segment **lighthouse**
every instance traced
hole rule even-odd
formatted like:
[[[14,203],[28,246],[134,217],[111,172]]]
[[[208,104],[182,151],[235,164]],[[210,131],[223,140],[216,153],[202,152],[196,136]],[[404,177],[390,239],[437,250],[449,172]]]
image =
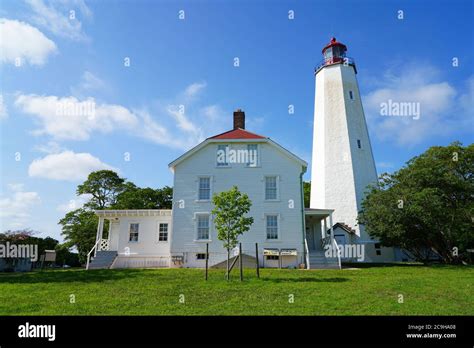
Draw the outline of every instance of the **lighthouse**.
[[[370,239],[362,227],[357,222],[357,217],[367,186],[377,181],[377,175],[358,84],[357,79],[357,70],[354,60],[346,56],[347,47],[333,37],[330,42],[322,49],[323,61],[315,68],[315,97],[312,160],[311,197],[310,204],[311,208],[334,209],[333,218],[333,224],[345,227],[350,233],[348,242],[364,242]]]

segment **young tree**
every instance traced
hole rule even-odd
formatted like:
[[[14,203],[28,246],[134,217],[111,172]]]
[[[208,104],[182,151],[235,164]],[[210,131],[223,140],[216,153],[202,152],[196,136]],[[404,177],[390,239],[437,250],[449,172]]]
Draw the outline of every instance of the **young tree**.
[[[212,214],[214,217],[214,223],[218,233],[218,239],[222,241],[225,249],[227,249],[227,271],[226,276],[229,281],[229,269],[230,249],[235,248],[238,242],[238,237],[245,232],[249,230],[254,221],[252,217],[245,217],[244,215],[248,213],[252,204],[247,194],[242,194],[239,190],[237,186],[233,186],[231,190],[222,192],[213,196],[213,203],[216,207],[212,210]]]
[[[464,147],[457,142],[445,147],[437,146],[429,148],[426,152],[408,161],[407,166],[392,174],[385,173],[380,177],[378,185],[371,188],[362,204],[362,210],[359,216],[359,223],[364,224],[369,234],[380,240],[382,245],[390,247],[401,247],[420,261],[427,262],[431,253],[437,255],[446,263],[457,263],[470,258],[467,249],[474,248],[473,220],[474,212],[474,144]]]

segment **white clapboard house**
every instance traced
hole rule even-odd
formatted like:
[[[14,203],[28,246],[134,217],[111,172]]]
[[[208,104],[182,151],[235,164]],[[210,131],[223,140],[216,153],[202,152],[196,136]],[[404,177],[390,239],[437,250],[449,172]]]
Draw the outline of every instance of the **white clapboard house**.
[[[311,208],[305,210],[303,195],[303,175],[309,166],[306,162],[268,137],[253,133],[245,129],[245,112],[236,110],[233,116],[233,129],[205,140],[169,164],[174,176],[172,210],[101,210],[96,212],[99,217],[96,244],[90,253],[91,259],[90,268],[169,267],[204,267],[206,258],[206,244],[209,248],[209,265],[218,267],[228,255],[217,235],[212,216],[212,195],[236,186],[251,199],[252,205],[249,215],[255,219],[249,231],[241,235],[242,252],[251,263],[257,255],[261,267],[340,268],[341,259],[348,259],[347,254],[324,253],[328,245],[338,251],[346,245],[364,245],[363,262],[394,261],[396,252],[390,248],[383,248],[368,236],[362,226],[357,224],[357,214],[367,186],[376,181],[377,176],[358,86],[354,61],[346,56],[346,46],[334,39],[323,49],[323,60],[315,70],[316,82],[312,167]],[[104,233],[104,220],[110,221],[108,232]]]

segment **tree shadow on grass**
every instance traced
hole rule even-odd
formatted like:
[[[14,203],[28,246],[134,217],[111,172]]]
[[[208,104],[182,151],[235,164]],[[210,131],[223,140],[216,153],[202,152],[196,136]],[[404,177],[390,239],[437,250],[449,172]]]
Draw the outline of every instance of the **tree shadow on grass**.
[[[326,278],[301,277],[297,278],[261,278],[261,280],[266,281],[278,283],[291,282],[323,282],[335,282],[333,283],[344,282],[349,281],[349,279],[340,277]]]
[[[37,270],[30,272],[4,273],[0,273],[0,284],[7,283],[11,284],[32,283],[70,283],[74,282],[93,283],[97,283],[109,280],[116,280],[135,277],[139,275],[143,277],[143,271],[140,275],[140,270],[133,270],[129,269],[115,270],[106,269],[92,270],[77,269],[75,270],[49,270],[41,271]]]

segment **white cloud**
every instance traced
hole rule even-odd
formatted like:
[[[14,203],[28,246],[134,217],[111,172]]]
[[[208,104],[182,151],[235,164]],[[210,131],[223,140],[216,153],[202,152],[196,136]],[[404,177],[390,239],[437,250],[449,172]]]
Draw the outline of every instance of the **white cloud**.
[[[89,98],[82,100],[72,97],[67,97],[28,95],[19,95],[16,99],[15,104],[21,111],[34,117],[39,122],[40,127],[33,132],[37,135],[49,134],[55,139],[64,140],[64,139],[73,140],[88,140],[92,132],[109,133],[117,129],[129,129],[137,126],[138,120],[136,116],[129,110],[123,106],[110,104],[96,104],[95,98]]]
[[[34,118],[39,126],[31,132],[35,135],[49,135],[54,139],[47,144],[37,146],[36,150],[47,153],[56,153],[63,150],[57,142],[63,140],[75,140],[82,141],[90,139],[93,132],[108,133],[119,130],[134,136],[146,139],[160,145],[186,150],[204,140],[205,136],[217,134],[232,127],[232,113],[224,112],[217,104],[204,107],[195,107],[193,102],[187,100],[186,105],[179,103],[179,99],[190,90],[196,91],[196,87],[189,87],[195,85],[200,85],[204,89],[205,83],[189,85],[174,101],[162,104],[158,102],[151,112],[145,108],[132,110],[120,105],[97,103],[95,99],[90,97],[81,99],[71,96],[67,97],[28,95],[18,95],[14,104],[18,109]]]
[[[194,83],[186,87],[186,88],[184,91],[183,95],[185,99],[191,99],[197,96],[207,85],[205,82],[200,82],[202,83]]]
[[[462,128],[470,120],[469,114],[459,109],[459,94],[453,86],[446,81],[440,81],[440,74],[436,69],[425,64],[421,66],[414,66],[408,64],[406,68],[399,71],[397,76],[390,70],[379,80],[378,87],[367,95],[362,97],[369,125],[374,134],[381,140],[394,142],[401,146],[410,146],[418,144],[431,137],[448,135]],[[420,113],[418,120],[416,115],[404,116],[385,116],[381,114],[381,104],[390,101],[400,103],[419,103]]]
[[[26,0],[34,14],[31,17],[31,21],[36,24],[47,29],[55,35],[77,41],[89,40],[87,36],[83,31],[81,22],[78,18],[85,18],[87,19],[92,17],[92,12],[87,6],[83,0],[76,0],[48,1],[46,2],[42,0]]]
[[[57,210],[63,213],[67,213],[74,210],[82,208],[84,204],[88,202],[92,196],[88,194],[84,195],[81,195],[77,197],[71,199],[67,202],[59,205],[57,206]]]
[[[55,43],[49,39],[40,31],[36,28],[26,23],[15,20],[11,20],[4,18],[0,18],[0,32],[1,36],[0,45],[0,58],[2,63],[8,63],[15,64],[17,59],[20,59],[21,64],[28,63],[31,65],[44,65],[49,55],[57,51]]]
[[[0,196],[0,216],[2,224],[1,229],[14,228],[12,229],[26,227],[25,224],[30,216],[30,212],[33,207],[41,202],[40,195],[36,192],[23,190],[23,184],[10,184],[9,187],[12,192],[11,192],[10,196]]]
[[[78,85],[71,88],[71,92],[73,96],[78,97],[85,97],[88,93],[92,92],[108,90],[109,88],[107,84],[101,79],[89,71],[85,71],[81,77],[81,79]]]
[[[49,141],[45,144],[41,144],[34,146],[34,150],[44,153],[49,154],[57,153],[65,151],[65,149],[58,143],[54,141]]]
[[[88,153],[75,153],[71,151],[65,151],[57,154],[50,154],[42,158],[34,160],[30,165],[28,169],[29,176],[34,177],[38,177],[56,180],[73,181],[73,182],[85,180],[90,173],[91,172],[104,169],[108,169],[116,171],[119,170],[107,164],[102,162],[97,158]]]

